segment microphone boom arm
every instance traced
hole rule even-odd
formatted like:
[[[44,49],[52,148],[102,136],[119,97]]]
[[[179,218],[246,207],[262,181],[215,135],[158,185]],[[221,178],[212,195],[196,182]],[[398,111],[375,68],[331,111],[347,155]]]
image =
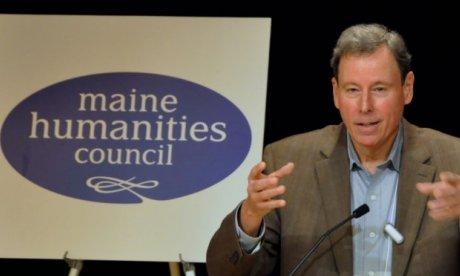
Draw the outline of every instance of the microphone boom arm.
[[[370,211],[369,210],[369,208],[367,204],[364,204],[359,207],[353,211],[352,215],[330,229],[320,237],[320,238],[314,245],[302,258],[298,263],[291,271],[288,276],[293,276],[302,265],[309,257],[315,253],[319,246],[324,240],[327,237],[333,232],[340,227],[346,223],[354,218],[358,218]]]

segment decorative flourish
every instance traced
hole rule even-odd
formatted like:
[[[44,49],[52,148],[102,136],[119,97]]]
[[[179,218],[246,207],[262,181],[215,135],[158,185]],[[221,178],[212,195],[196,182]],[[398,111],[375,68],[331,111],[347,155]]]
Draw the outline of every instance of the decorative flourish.
[[[120,179],[114,177],[100,176],[95,176],[87,179],[86,183],[88,187],[93,188],[96,192],[108,194],[109,193],[115,193],[125,191],[131,192],[133,194],[142,199],[142,196],[134,191],[133,190],[134,188],[139,189],[152,189],[158,186],[159,182],[155,180],[149,180],[139,183],[131,182],[136,178],[134,177],[126,180]]]

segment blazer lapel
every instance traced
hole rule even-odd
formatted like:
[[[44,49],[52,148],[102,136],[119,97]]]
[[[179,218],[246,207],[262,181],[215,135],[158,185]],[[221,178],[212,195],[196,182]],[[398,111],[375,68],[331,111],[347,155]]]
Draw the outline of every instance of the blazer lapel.
[[[404,139],[401,160],[400,174],[398,188],[398,192],[396,222],[396,227],[405,238],[403,245],[393,245],[392,268],[393,275],[404,275],[422,220],[426,207],[427,197],[418,192],[415,184],[419,182],[431,182],[435,179],[436,167],[429,165],[430,155],[423,142],[419,140],[415,132],[417,131],[415,127],[404,121]]]
[[[346,218],[351,214],[350,201],[349,161],[346,148],[346,134],[344,126],[340,132],[338,141],[334,143],[335,147],[326,141],[325,146],[321,152],[324,158],[316,162],[316,170],[318,178],[319,189],[326,217],[327,226],[328,230]],[[353,261],[352,232],[351,223],[338,229],[329,236],[338,270],[341,275],[352,273]]]

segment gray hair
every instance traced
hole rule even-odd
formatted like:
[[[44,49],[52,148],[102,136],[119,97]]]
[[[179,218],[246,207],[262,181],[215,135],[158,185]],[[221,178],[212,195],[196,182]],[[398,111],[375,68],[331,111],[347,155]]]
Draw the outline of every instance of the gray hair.
[[[394,55],[399,67],[402,81],[404,82],[406,75],[410,70],[411,56],[406,47],[404,40],[400,34],[391,30],[384,26],[379,24],[358,24],[350,27],[344,30],[341,34],[334,49],[330,64],[333,70],[334,77],[337,79],[338,75],[338,68],[341,57],[348,54],[372,54],[382,45],[386,45]]]

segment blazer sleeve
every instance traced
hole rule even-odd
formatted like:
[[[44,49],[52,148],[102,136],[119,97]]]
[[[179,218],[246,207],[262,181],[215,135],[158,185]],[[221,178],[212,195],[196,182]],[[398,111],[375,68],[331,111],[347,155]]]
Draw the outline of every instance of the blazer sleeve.
[[[237,208],[224,218],[219,228],[213,236],[208,247],[206,258],[208,274],[211,276],[216,275],[266,275],[279,274],[280,229],[279,214],[276,210],[271,212],[264,217],[266,228],[262,241],[261,249],[256,253],[249,255],[241,248],[236,232],[235,223],[235,217]],[[270,146],[267,146],[264,151],[264,161],[268,164],[265,173],[270,173],[274,167]]]

